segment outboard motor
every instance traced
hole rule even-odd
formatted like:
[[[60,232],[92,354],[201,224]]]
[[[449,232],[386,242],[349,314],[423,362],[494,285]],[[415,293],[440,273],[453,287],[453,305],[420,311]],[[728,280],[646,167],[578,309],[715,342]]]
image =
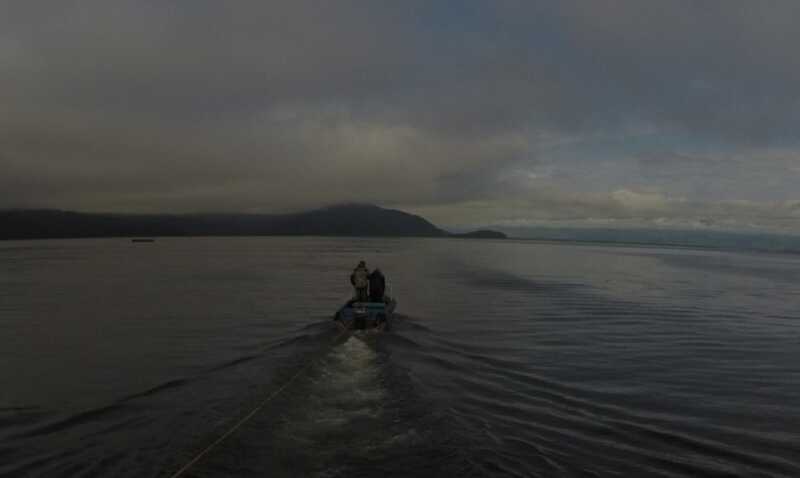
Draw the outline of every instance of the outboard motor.
[[[353,317],[352,328],[359,330],[367,328],[367,322],[369,318],[368,308],[364,304],[353,304]]]

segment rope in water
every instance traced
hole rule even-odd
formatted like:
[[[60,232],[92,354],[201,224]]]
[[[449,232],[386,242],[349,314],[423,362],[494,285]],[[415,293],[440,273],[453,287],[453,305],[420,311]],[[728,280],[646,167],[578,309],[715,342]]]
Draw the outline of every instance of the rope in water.
[[[176,478],[180,477],[212,450],[234,433],[244,424],[254,416],[265,406],[272,400],[282,393],[286,389],[304,372],[315,362],[315,358],[312,358],[287,381],[281,387],[270,394],[251,411],[237,422],[223,434],[196,455],[180,469],[170,476],[170,478]],[[344,335],[349,330],[339,324],[342,329],[340,333],[330,342],[333,343]]]

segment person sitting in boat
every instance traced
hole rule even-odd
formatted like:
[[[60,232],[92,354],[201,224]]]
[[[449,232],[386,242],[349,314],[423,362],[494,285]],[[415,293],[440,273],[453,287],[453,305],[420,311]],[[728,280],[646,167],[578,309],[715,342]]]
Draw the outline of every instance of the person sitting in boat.
[[[368,300],[369,274],[369,270],[367,269],[365,261],[361,260],[350,276],[351,283],[355,289],[355,300],[361,302],[365,302]]]
[[[386,285],[385,277],[380,270],[377,267],[368,277],[370,302],[384,302],[384,297]]]

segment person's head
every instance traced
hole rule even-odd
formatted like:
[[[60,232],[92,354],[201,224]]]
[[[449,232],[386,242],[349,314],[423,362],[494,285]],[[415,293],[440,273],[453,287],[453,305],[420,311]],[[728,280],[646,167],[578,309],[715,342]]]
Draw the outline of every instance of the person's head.
[[[366,265],[365,261],[361,260],[358,264],[358,267],[366,267]]]

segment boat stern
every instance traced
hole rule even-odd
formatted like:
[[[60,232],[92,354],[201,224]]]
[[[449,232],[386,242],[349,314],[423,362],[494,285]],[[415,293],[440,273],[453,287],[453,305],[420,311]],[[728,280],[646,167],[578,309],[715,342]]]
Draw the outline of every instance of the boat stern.
[[[375,328],[388,321],[389,316],[393,310],[392,303],[376,302],[352,302],[344,306],[338,313],[336,318],[338,320],[350,323],[352,329],[364,329]]]

